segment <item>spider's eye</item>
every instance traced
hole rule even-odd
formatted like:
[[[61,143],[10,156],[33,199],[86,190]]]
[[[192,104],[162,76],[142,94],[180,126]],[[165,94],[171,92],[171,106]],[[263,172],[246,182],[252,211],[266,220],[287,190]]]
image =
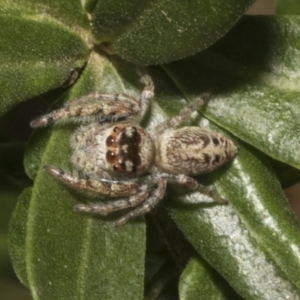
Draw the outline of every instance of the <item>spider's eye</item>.
[[[106,139],[106,145],[109,147],[113,146],[115,142],[115,140],[111,135],[107,137],[109,138]]]
[[[108,150],[106,154],[106,158],[108,162],[113,163],[116,158],[116,157],[115,153],[109,150]]]

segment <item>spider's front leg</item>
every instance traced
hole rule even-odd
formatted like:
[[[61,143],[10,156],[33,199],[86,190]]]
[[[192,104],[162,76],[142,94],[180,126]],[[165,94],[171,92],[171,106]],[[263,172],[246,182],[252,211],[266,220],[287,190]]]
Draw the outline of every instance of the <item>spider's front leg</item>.
[[[106,215],[113,212],[127,209],[131,209],[124,215],[114,222],[114,226],[119,227],[124,225],[130,220],[147,213],[155,207],[164,197],[167,185],[167,180],[163,178],[158,178],[155,189],[152,187],[153,183],[149,184],[142,185],[139,192],[125,199],[116,200],[105,203],[97,202],[98,203],[80,204],[75,206],[75,210],[79,212],[90,213],[95,214]]]
[[[140,103],[135,99],[123,94],[105,94],[96,92],[84,96],[72,102],[68,103],[60,109],[51,112],[36,119],[31,122],[31,127],[35,128],[40,127],[44,127],[52,123],[69,120],[70,121],[77,121],[86,122],[97,121],[101,122],[110,121],[116,121],[120,119],[126,119],[139,113],[140,111]]]
[[[114,225],[117,227],[121,226],[125,224],[130,220],[137,217],[145,214],[152,210],[164,197],[166,190],[167,184],[167,180],[163,178],[159,178],[157,183],[157,187],[153,190],[150,196],[141,204],[135,208],[124,215],[116,221],[115,221]]]
[[[106,203],[102,203],[100,202],[96,203],[82,204],[75,206],[75,210],[80,212],[91,213],[95,214],[106,215],[112,212],[117,211],[123,210],[132,208],[128,212],[114,222],[114,226],[119,227],[124,225],[130,220],[147,213],[161,201],[164,197],[166,189],[167,184],[167,180],[163,178],[160,178],[157,183],[157,187],[153,189],[146,185],[140,187],[140,191],[126,199],[117,200]]]
[[[108,203],[99,202],[84,204],[79,204],[74,207],[75,211],[79,212],[88,213],[94,214],[107,215],[113,212],[123,210],[125,209],[134,207],[138,205],[144,201],[149,195],[149,190],[143,188],[140,192],[125,199],[115,200],[107,202]]]
[[[106,195],[109,197],[124,197],[134,195],[140,191],[140,184],[136,181],[125,181],[127,182],[121,181],[107,180],[105,179],[101,180],[83,179],[78,177],[72,176],[54,167],[46,165],[44,168],[46,172],[50,174],[57,179],[74,188],[80,191],[85,192],[89,192],[96,195]]]
[[[85,95],[78,99],[68,103],[60,109],[51,112],[36,119],[31,122],[31,127],[35,128],[44,127],[52,123],[60,121],[72,121],[74,120],[84,122],[89,122],[98,121],[99,123],[112,121],[125,120],[139,114],[144,115],[154,94],[154,86],[151,77],[145,73],[141,78],[141,82],[145,85],[141,95],[140,101],[139,101],[132,97],[124,94],[113,94],[96,92]]]

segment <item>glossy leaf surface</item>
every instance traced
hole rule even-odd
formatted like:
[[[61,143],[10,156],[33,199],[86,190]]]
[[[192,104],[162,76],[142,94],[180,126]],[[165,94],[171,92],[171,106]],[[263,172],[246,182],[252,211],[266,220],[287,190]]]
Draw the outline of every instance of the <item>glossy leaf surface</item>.
[[[165,66],[166,70],[176,82],[187,98],[192,99],[198,96],[201,92],[212,91],[212,98],[203,112],[208,118],[231,132],[243,140],[278,160],[300,169],[300,153],[298,149],[300,142],[300,137],[297,133],[300,125],[299,117],[300,111],[299,101],[300,93],[298,82],[300,77],[300,59],[298,54],[300,50],[300,17],[245,17],[229,34],[213,46],[194,57]]]
[[[263,163],[258,153],[254,153],[240,144],[239,152],[233,163],[228,167],[213,174],[214,183],[218,188],[218,192],[231,202],[229,206],[211,205],[200,202],[205,201],[205,197],[192,193],[188,197],[175,199],[169,202],[174,220],[187,238],[204,258],[229,281],[230,285],[241,295],[247,299],[283,299],[288,296],[298,299],[298,293],[289,281],[293,282],[297,287],[298,273],[300,258],[296,249],[300,249],[299,226],[289,208],[274,174]],[[216,127],[210,126],[204,121],[201,125],[216,130]],[[269,240],[275,238],[277,242],[270,247]],[[281,270],[288,270],[288,274],[284,275]],[[286,255],[286,251],[292,253],[291,257]],[[283,241],[292,240],[291,245]],[[281,223],[276,223],[280,217]]]
[[[230,169],[225,168],[220,172],[215,172],[213,176],[223,196],[229,200],[233,207],[224,207],[201,204],[203,197],[199,194],[192,194],[186,197],[179,197],[186,205],[179,202],[176,212],[172,214],[177,224],[184,234],[204,258],[224,276],[235,289],[239,293],[244,297],[251,299],[259,296],[263,299],[284,298],[288,296],[298,298],[299,291],[295,291],[294,287],[298,286],[299,252],[300,247],[299,230],[299,225],[290,209],[275,175],[262,154],[241,144],[238,155]],[[167,94],[161,93],[158,89],[156,99],[163,111],[170,111],[166,97],[172,88],[172,107],[182,104],[181,93],[173,86],[165,82],[162,88]],[[172,209],[179,190],[168,193],[170,200],[169,204]],[[194,85],[194,93],[200,95],[203,87]],[[176,80],[175,81],[179,87],[184,90],[183,84]],[[185,94],[186,98],[190,99],[193,95]],[[208,126],[207,120],[201,126]],[[289,252],[289,260],[285,257]],[[157,78],[158,84],[162,81]],[[210,126],[214,130],[218,129]],[[290,280],[294,285],[290,285]]]
[[[179,284],[179,291],[181,300],[208,300],[243,299],[230,288],[222,277],[205,262],[202,258],[198,256],[194,256],[190,260],[181,276]]]

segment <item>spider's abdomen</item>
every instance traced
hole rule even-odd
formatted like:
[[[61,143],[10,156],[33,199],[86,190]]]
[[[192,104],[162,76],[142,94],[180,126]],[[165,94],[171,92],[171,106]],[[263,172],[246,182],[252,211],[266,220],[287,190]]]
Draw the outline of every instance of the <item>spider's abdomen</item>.
[[[103,178],[108,176],[119,177],[136,177],[146,172],[153,165],[155,154],[155,147],[153,142],[148,133],[141,126],[133,126],[126,124],[118,124],[108,128],[96,123],[93,123],[87,126],[82,126],[72,137],[71,142],[71,146],[73,150],[72,161],[76,168],[83,171],[88,175],[95,175]]]
[[[155,164],[161,169],[166,172],[174,174],[184,174],[193,176],[213,171],[232,158],[238,150],[231,140],[220,134],[197,127],[184,127],[179,129],[170,130],[164,131],[156,142],[156,155]]]

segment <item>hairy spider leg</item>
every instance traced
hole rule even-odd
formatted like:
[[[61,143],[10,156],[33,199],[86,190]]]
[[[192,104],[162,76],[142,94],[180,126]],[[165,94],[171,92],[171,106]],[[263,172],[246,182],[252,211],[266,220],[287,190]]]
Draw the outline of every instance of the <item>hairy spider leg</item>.
[[[146,189],[141,191],[136,194],[131,196],[126,199],[123,199],[112,201],[105,203],[101,202],[84,204],[79,204],[74,207],[74,211],[81,212],[95,214],[106,215],[112,212],[134,207],[142,203],[149,195],[149,191],[150,190]]]
[[[101,123],[121,120],[125,120],[139,114],[143,117],[147,110],[154,95],[154,85],[151,77],[147,74],[142,74],[140,81],[145,85],[139,101],[132,97],[125,94],[112,94],[96,92],[85,95],[71,102],[66,103],[64,107],[60,109],[51,112],[36,119],[31,122],[31,127],[35,128],[40,127],[44,127],[52,123],[59,121],[73,121],[80,122],[97,121]]]
[[[109,121],[116,121],[120,119],[127,119],[139,113],[141,109],[141,104],[134,98],[124,94],[108,94],[97,92],[95,92],[84,96],[72,102],[68,102],[61,109],[55,110],[32,121],[30,125],[34,128],[47,126],[58,121],[74,121],[78,122],[98,121],[102,122]]]
[[[158,204],[164,197],[167,185],[167,180],[162,178],[163,179],[159,179],[157,183],[157,187],[152,193],[141,205],[130,211],[114,222],[114,226],[118,227],[123,225],[127,223],[130,220],[134,218],[145,214],[148,212]]]
[[[98,181],[100,180],[83,179],[76,177],[70,175],[66,173],[51,166],[46,165],[48,166],[44,166],[45,171],[46,171],[54,177],[67,184],[75,188],[84,192],[90,192],[94,194],[98,194],[105,195],[112,197],[124,197],[134,195],[140,191],[140,187],[138,182],[130,181],[114,181],[106,180]]]
[[[194,179],[184,174],[175,175],[171,174],[164,174],[164,178],[165,178],[169,181],[167,182],[177,183],[183,185],[185,185],[190,189],[194,191],[198,191],[203,194],[213,199],[215,203],[222,204],[227,204],[228,202],[227,200],[223,198],[213,191],[202,185]]]
[[[144,88],[142,92],[140,97],[141,109],[141,118],[145,115],[148,109],[152,99],[154,96],[154,85],[152,79],[149,75],[144,73],[141,77],[140,81],[144,84]]]
[[[209,96],[209,93],[205,93],[201,98],[198,98],[191,103],[187,106],[182,109],[176,116],[174,116],[167,120],[157,125],[152,132],[153,132],[154,136],[156,136],[165,131],[166,129],[179,126],[180,125],[185,121],[190,118],[193,112],[197,111],[204,105],[206,101]]]

